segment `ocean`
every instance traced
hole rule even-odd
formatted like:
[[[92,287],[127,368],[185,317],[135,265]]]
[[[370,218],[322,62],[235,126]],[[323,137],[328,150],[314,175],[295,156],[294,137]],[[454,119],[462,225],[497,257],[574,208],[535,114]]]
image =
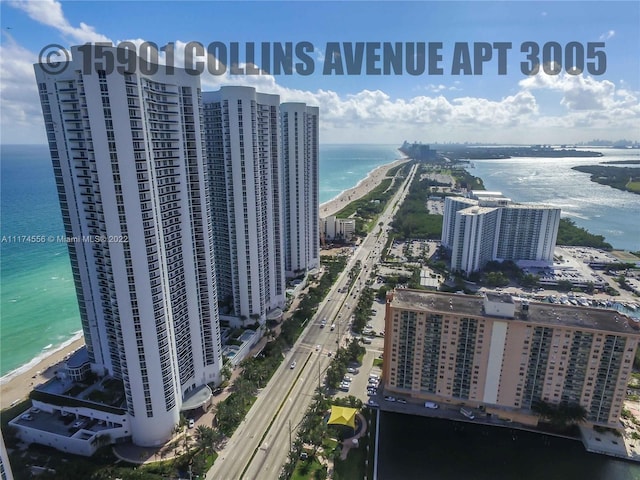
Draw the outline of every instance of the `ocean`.
[[[79,337],[81,333],[79,314],[66,245],[60,242],[38,241],[51,235],[55,237],[64,233],[49,153],[47,146],[19,145],[1,145],[0,150],[0,235],[4,240],[0,245],[0,374],[5,380]],[[321,145],[320,150],[320,187],[319,198],[321,203],[331,200],[345,190],[354,186],[376,167],[392,162],[402,156],[395,145]],[[14,236],[34,236],[34,242],[14,242]]]
[[[0,373],[4,380],[78,337],[81,329],[66,244],[54,242],[31,243],[6,241],[15,235],[55,236],[64,234],[49,154],[47,146],[0,145],[0,236],[5,239],[0,245]],[[571,170],[571,166],[597,163],[604,160],[638,159],[640,152],[625,150],[601,150],[606,158],[554,159],[529,158],[475,161],[471,173],[482,178],[487,189],[501,191],[515,201],[547,203],[560,206],[566,216],[593,233],[604,235],[615,248],[640,251],[640,223],[636,221],[640,206],[640,196],[592,183],[588,175]],[[395,145],[320,145],[320,204],[328,201],[355,185],[373,169],[401,157]]]

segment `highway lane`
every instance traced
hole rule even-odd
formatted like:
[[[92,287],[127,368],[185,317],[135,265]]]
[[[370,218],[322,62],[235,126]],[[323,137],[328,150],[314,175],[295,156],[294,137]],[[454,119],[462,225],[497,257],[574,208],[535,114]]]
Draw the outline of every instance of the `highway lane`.
[[[297,342],[290,350],[268,384],[260,393],[245,419],[224,447],[211,470],[206,475],[207,480],[268,479],[277,479],[290,449],[290,437],[289,422],[291,426],[291,440],[295,439],[297,426],[304,416],[318,384],[318,376],[322,377],[331,360],[327,353],[336,351],[338,341],[345,336],[350,315],[356,305],[357,298],[351,296],[352,292],[364,286],[372,266],[379,261],[380,252],[386,241],[386,229],[406,194],[406,190],[417,169],[415,165],[378,220],[383,226],[376,226],[352,255],[345,269],[340,275],[324,301],[320,305],[315,316],[305,328]],[[362,269],[351,290],[346,292],[342,289],[349,286],[348,273],[358,260],[366,267]],[[321,329],[319,324],[323,318],[327,319],[327,326]],[[289,368],[294,359],[297,363],[294,369]],[[335,322],[336,326],[334,330],[329,327]],[[316,345],[320,345],[320,350],[316,351]]]

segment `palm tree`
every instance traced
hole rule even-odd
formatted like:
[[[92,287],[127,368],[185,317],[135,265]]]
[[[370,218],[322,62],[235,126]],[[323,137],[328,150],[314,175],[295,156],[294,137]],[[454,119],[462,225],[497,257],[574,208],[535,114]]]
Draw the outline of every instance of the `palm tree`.
[[[216,431],[212,428],[205,425],[199,425],[196,429],[194,434],[196,442],[196,447],[200,450],[202,450],[205,454],[210,455],[213,451],[213,445],[215,441],[216,435]]]

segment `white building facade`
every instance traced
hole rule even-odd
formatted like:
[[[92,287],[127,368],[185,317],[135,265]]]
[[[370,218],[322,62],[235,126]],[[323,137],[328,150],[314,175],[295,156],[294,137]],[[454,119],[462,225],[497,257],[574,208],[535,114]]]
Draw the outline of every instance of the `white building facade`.
[[[451,270],[469,273],[482,269],[488,261],[530,261],[546,263],[552,263],[561,214],[560,208],[542,205],[526,205],[513,203],[499,192],[489,192],[473,191],[472,198],[462,197],[446,197],[445,202],[443,220],[442,245],[451,251]]]
[[[500,210],[500,217],[499,234],[495,245],[494,258],[498,260],[516,259],[552,262],[561,215],[561,209],[554,207],[539,205],[524,205],[512,204]]]
[[[450,249],[453,247],[456,216],[456,212],[474,206],[479,205],[477,201],[469,198],[457,196],[447,196],[444,200],[443,222],[442,229],[441,242],[442,246]]]
[[[453,248],[451,254],[451,269],[455,271],[473,272],[479,270],[488,262],[492,260],[495,246],[497,226],[499,215],[499,209],[495,208],[477,206],[461,210],[456,213],[456,220],[454,230]]]
[[[328,217],[324,217],[320,219],[321,230],[325,243],[335,240],[349,241],[355,236],[356,220],[352,218],[345,219],[334,216],[330,216]]]
[[[320,243],[319,220],[319,107],[310,107],[303,103],[284,103],[280,105],[281,115],[282,142],[283,198],[283,234],[285,259],[285,272],[288,277],[294,277],[319,266],[319,247]]]
[[[283,236],[282,179],[280,156],[280,141],[279,96],[259,93],[252,87],[222,87],[219,91],[203,93],[205,133],[213,227],[216,258],[218,295],[221,302],[221,314],[242,324],[264,323],[269,313],[285,306],[285,281]]]
[[[220,379],[221,356],[211,215],[206,192],[206,170],[202,135],[199,79],[177,68],[172,75],[131,73],[84,72],[81,51],[73,47],[71,61],[62,74],[50,75],[37,63],[35,69],[67,239],[85,339],[92,370],[99,375],[110,375],[123,381],[132,442],[142,446],[160,445],[171,437],[179,420],[182,403],[191,391]]]

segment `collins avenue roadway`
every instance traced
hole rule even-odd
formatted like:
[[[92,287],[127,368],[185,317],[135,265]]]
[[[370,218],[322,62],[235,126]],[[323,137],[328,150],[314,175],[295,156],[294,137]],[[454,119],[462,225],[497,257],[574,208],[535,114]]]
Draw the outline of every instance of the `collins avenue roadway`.
[[[285,360],[276,371],[266,387],[260,391],[255,402],[243,421],[221,451],[215,463],[206,476],[206,480],[278,479],[282,465],[286,462],[291,443],[295,439],[297,427],[303,418],[317,387],[323,382],[324,374],[332,359],[329,354],[335,351],[347,328],[350,316],[357,302],[357,291],[364,286],[372,267],[378,263],[381,251],[386,241],[386,231],[402,201],[417,169],[415,164],[379,219],[383,226],[376,225],[357,249],[325,299],[320,305],[315,316],[305,328],[295,345],[286,354]],[[348,273],[359,259],[362,263],[362,269],[350,292],[344,293],[349,285]],[[327,325],[320,329],[320,322],[326,318]],[[295,368],[290,368],[295,360]],[[335,322],[335,329],[330,328]]]

